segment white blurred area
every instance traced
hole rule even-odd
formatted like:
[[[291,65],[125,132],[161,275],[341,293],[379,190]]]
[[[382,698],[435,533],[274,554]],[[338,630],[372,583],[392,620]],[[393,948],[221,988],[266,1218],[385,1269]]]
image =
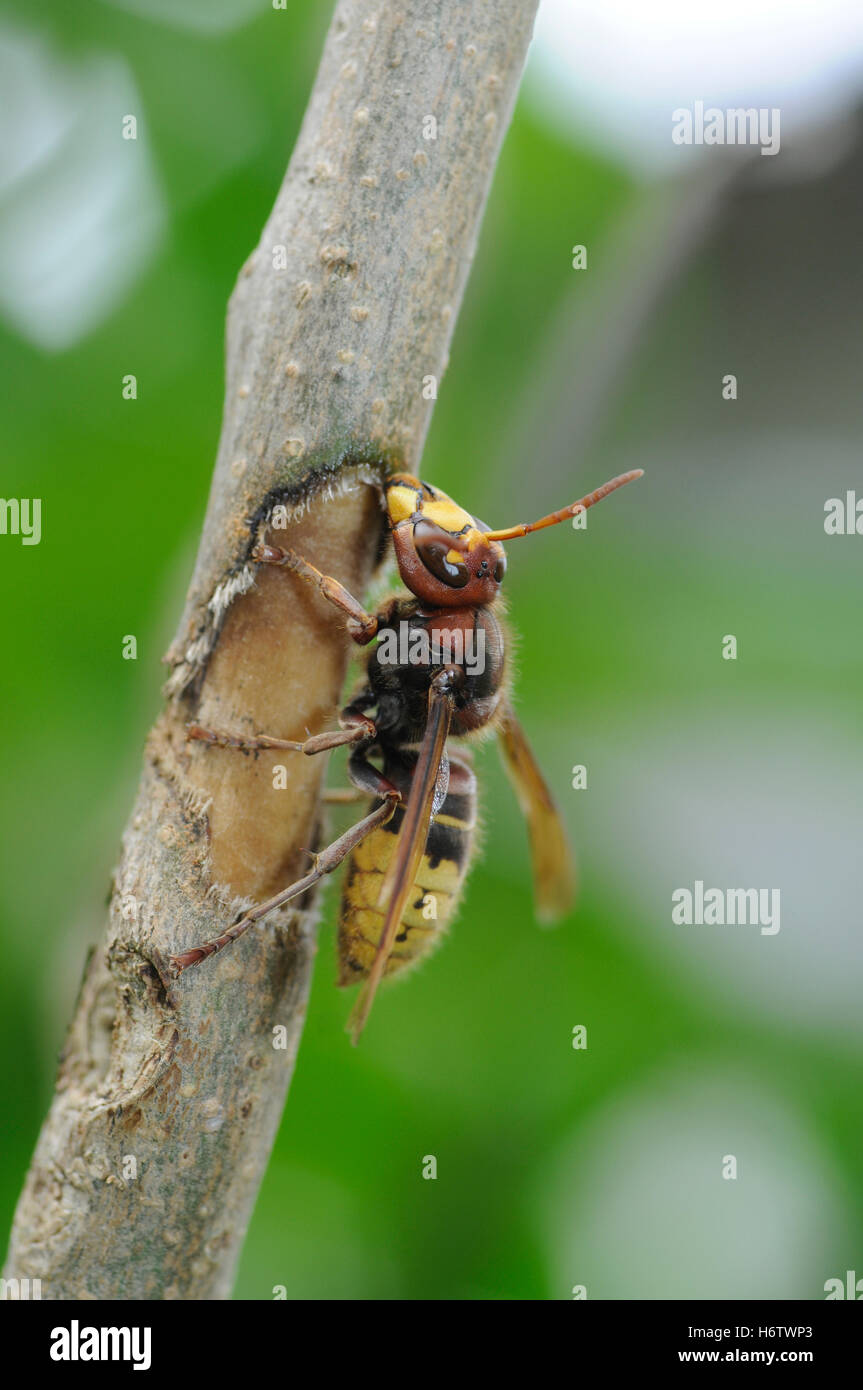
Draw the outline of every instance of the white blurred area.
[[[541,0],[526,78],[525,95],[546,121],[597,152],[649,177],[679,169],[704,157],[704,148],[677,146],[671,140],[671,112],[699,101],[719,107],[748,106],[780,108],[782,137],[840,115],[854,105],[863,86],[863,4],[855,0],[729,0],[718,6],[696,5],[683,0]]]
[[[637,466],[647,471],[637,506],[652,549],[638,554],[640,566],[675,555],[681,586],[703,584],[704,620],[686,618],[686,605],[643,617],[667,694],[653,706],[634,683],[615,712],[589,706],[578,692],[547,737],[547,759],[564,746],[591,769],[590,806],[569,805],[586,877],[614,885],[620,909],[608,931],[621,931],[670,979],[753,1021],[830,1037],[832,1045],[858,1051],[863,1034],[859,851],[861,746],[858,710],[847,693],[854,650],[836,613],[854,610],[860,577],[851,552],[831,545],[823,531],[824,500],[859,486],[861,413],[859,381],[863,127],[857,108],[863,83],[863,4],[733,3],[713,11],[663,0],[651,8],[628,1],[543,0],[532,62],[532,96],[576,144],[590,138],[607,158],[618,153],[645,178],[586,277],[578,278],[534,361],[514,444],[498,467],[516,488],[528,441],[541,439],[550,492]],[[780,157],[731,160],[724,149],[679,147],[670,141],[671,111],[699,99],[712,104],[780,105],[784,124]],[[780,888],[783,925],[775,938],[745,927],[673,926],[671,893],[700,879],[708,886]],[[687,674],[716,631],[740,635],[742,669],[766,659],[763,688],[737,688],[718,658],[715,684],[693,701]],[[577,581],[584,596],[602,593],[602,555],[596,551]],[[742,394],[734,406],[721,402],[719,385],[726,370],[738,373]],[[820,596],[824,615],[798,607],[805,593]],[[795,157],[811,122],[808,161]],[[670,179],[668,158],[690,177]]]
[[[859,1050],[862,1030],[863,960],[860,949],[859,876],[859,747],[849,720],[828,725],[823,708],[747,706],[744,719],[729,712],[718,695],[713,708],[644,713],[633,736],[640,739],[638,758],[597,738],[593,750],[604,781],[592,797],[590,822],[579,827],[592,872],[616,883],[621,911],[607,929],[622,932],[668,979],[729,1012],[800,1036],[823,1033],[836,1049]],[[708,887],[767,887],[780,890],[781,925],[775,936],[762,935],[758,925],[675,925],[671,919],[673,890],[692,887],[697,878]],[[626,874],[619,873],[620,843],[627,845]]]
[[[205,34],[220,34],[237,29],[271,6],[271,0],[104,0],[115,8],[149,21],[173,28]]]
[[[566,1143],[541,1173],[536,1197],[537,1225],[546,1250],[553,1298],[571,1299],[574,1285],[586,1285],[587,1299],[823,1299],[825,1279],[844,1276],[852,1259],[842,1183],[830,1159],[792,1109],[771,1089],[762,1088],[757,1079],[699,1061],[650,1075],[644,1082],[604,1107]],[[737,1179],[723,1177],[723,1162],[730,1155],[737,1160]]]
[[[58,55],[43,37],[17,28],[0,28],[0,316],[26,340],[43,350],[60,351],[71,346],[102,321],[137,280],[158,247],[166,218],[148,147],[141,102],[127,64],[114,53],[90,54],[74,61]],[[137,140],[123,139],[121,122],[128,113],[138,117]]]
[[[541,0],[523,95],[542,117],[576,141],[648,178],[691,168],[704,159],[705,149],[675,145],[671,139],[671,112],[694,103],[780,107],[782,140],[849,111],[863,88],[863,7],[858,0],[730,0],[720,7],[695,6],[680,0]],[[0,24],[0,314],[24,339],[46,351],[66,350],[100,324],[136,283],[160,245],[166,214],[132,75],[120,55],[105,51],[72,59],[58,54],[42,34]],[[258,0],[104,0],[145,23],[213,37],[240,28],[267,7]],[[119,123],[128,112],[139,116],[138,139],[122,140]],[[775,173],[787,176],[792,164],[786,159]]]

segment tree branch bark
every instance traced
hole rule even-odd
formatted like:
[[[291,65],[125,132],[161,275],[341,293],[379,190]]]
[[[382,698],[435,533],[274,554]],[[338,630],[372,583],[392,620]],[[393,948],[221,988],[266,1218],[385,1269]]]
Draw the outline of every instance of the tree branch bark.
[[[293,754],[253,757],[185,742],[186,721],[297,738],[328,725],[340,697],[351,643],[323,600],[286,571],[255,570],[250,551],[263,536],[291,546],[360,595],[378,556],[383,521],[374,484],[393,463],[416,469],[432,406],[421,390],[424,376],[441,377],[500,143],[510,117],[533,23],[536,0],[340,0],[300,136],[271,217],[234,290],[228,313],[226,399],[221,440],[199,554],[178,636],[169,653],[168,702],[148,741],[140,790],[124,839],[105,937],[90,959],[60,1065],[56,1091],[18,1207],[6,1277],[41,1279],[45,1299],[226,1298],[284,1102],[305,1012],[314,946],[313,907],[282,909],[220,957],[172,981],[166,957],[212,936],[239,911],[299,877],[317,832],[322,759]],[[272,507],[287,506],[290,530],[271,531]],[[273,762],[287,765],[288,790],[273,789]],[[282,1025],[287,1046],[274,1048],[274,1030]]]

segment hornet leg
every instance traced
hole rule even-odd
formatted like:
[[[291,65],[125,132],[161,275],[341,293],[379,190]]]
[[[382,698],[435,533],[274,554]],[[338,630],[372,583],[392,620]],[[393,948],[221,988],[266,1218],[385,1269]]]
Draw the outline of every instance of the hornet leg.
[[[200,741],[211,746],[257,752],[266,749],[300,751],[310,756],[346,744],[372,744],[376,735],[376,725],[364,712],[375,700],[370,691],[364,688],[344,707],[339,716],[340,729],[310,736],[303,741],[286,740],[266,735],[250,735],[211,728],[192,722],[185,727],[187,740]]]
[[[219,936],[185,952],[169,957],[176,977],[184,970],[199,963],[238,939],[254,924],[276,908],[305,892],[327,874],[333,871],[351,851],[355,849],[371,832],[388,821],[401,800],[400,793],[394,788],[388,792],[380,805],[321,852],[313,856],[314,866],[310,872],[282,892],[251,910]]]
[[[342,613],[347,619],[347,629],[354,641],[361,645],[367,645],[376,634],[379,624],[378,618],[365,610],[360,602],[335,579],[324,574],[292,550],[261,544],[252,551],[252,558],[256,561],[288,569],[316,587],[323,597]]]
[[[225,748],[229,747],[247,751],[259,751],[265,749],[300,751],[310,756],[339,746],[363,741],[374,735],[375,727],[372,721],[356,715],[356,721],[343,728],[314,735],[303,741],[286,740],[264,735],[254,736],[210,728],[193,723],[187,726],[186,735],[188,740],[201,741],[211,746]]]

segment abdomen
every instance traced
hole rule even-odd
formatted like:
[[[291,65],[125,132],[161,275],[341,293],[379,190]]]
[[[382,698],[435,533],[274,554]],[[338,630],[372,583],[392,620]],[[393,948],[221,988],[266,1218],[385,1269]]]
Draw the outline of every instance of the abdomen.
[[[446,798],[430,827],[425,849],[384,975],[390,976],[419,962],[433,950],[457,910],[473,847],[476,818],[476,780],[466,754],[450,754],[450,780]],[[404,808],[399,806],[391,820],[368,836],[351,855],[342,896],[339,932],[339,986],[346,986],[364,979],[369,973],[383,929],[385,908],[377,906],[382,878],[394,854],[404,817]],[[409,753],[398,753],[398,766],[385,761],[383,770],[407,797],[415,758]]]

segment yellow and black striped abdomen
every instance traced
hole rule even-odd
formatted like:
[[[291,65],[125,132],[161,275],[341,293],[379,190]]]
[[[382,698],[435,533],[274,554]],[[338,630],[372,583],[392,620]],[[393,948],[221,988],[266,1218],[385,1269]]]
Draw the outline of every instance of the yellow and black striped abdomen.
[[[450,755],[450,776],[446,798],[432,822],[423,855],[384,975],[389,976],[420,962],[436,946],[457,909],[474,842],[476,815],[476,780],[466,754]],[[339,986],[351,985],[367,977],[383,930],[385,908],[377,905],[383,877],[395,852],[405,813],[401,805],[387,824],[371,833],[351,854],[343,892],[339,932]],[[407,798],[411,772],[385,765],[383,772],[394,780]]]

